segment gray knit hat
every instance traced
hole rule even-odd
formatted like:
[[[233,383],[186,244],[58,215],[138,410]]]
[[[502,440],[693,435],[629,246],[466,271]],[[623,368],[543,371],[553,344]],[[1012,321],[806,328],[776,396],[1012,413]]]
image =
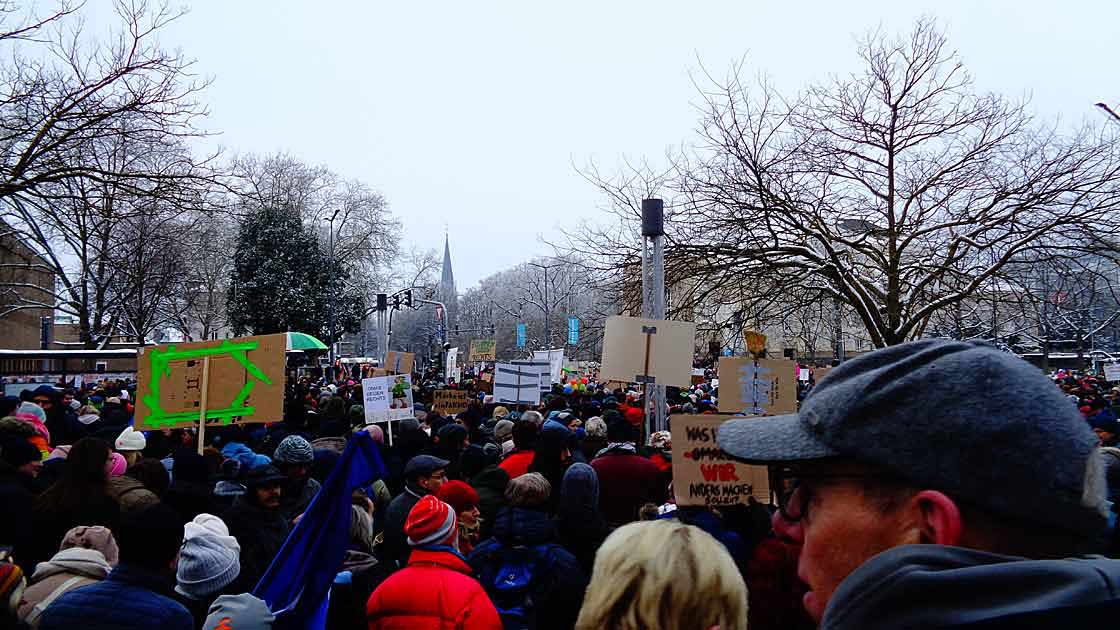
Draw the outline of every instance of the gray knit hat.
[[[930,339],[893,346],[862,355],[833,369],[807,396],[796,415],[729,420],[720,427],[717,440],[722,450],[744,461],[761,463],[792,462],[842,456],[877,466],[921,487],[939,490],[988,511],[1026,523],[1044,524],[1089,537],[1101,534],[1106,526],[1105,480],[1095,437],[1076,409],[1044,374],[1023,360],[987,345]]]
[[[226,627],[236,630],[271,630],[275,618],[264,601],[250,594],[246,593],[237,595],[221,595],[211,604],[207,617],[202,627],[208,630],[214,628]]]
[[[296,435],[290,435],[282,440],[275,451],[274,456],[274,462],[289,464],[311,464],[314,460],[314,452],[310,443],[303,437]]]
[[[176,576],[177,584],[174,591],[193,599],[201,600],[219,591],[230,584],[239,575],[240,569],[238,550],[231,547],[219,537],[212,534],[199,534],[185,541],[181,549]]]

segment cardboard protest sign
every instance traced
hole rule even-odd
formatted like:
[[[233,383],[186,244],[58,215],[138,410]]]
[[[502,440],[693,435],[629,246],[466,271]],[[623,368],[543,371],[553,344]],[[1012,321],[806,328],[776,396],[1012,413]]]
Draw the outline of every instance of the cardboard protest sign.
[[[797,404],[797,372],[796,363],[790,360],[758,359],[743,357],[720,357],[719,364],[720,385],[718,404],[720,411],[753,415],[770,414],[775,415],[795,413]]]
[[[366,422],[380,422],[413,417],[413,401],[411,375],[406,374],[367,378],[362,380],[363,396],[363,403]]]
[[[495,377],[493,389],[494,402],[501,404],[523,404],[534,405],[539,404],[541,396],[541,383],[549,378],[548,365],[529,362],[520,362],[519,364],[509,363],[498,363],[495,367]]]
[[[563,379],[562,373],[564,358],[564,349],[553,349],[544,351],[533,351],[533,361],[548,363],[550,368],[550,384],[555,383],[561,383]]]
[[[285,383],[286,334],[143,347],[138,350],[138,387],[135,420],[136,429],[147,430],[195,426],[204,410],[207,425],[273,422],[282,420]]]
[[[386,356],[385,368],[389,373],[400,374],[411,374],[414,368],[415,360],[415,354],[411,353],[392,351],[387,351]]]
[[[730,418],[726,416],[702,415],[674,415],[671,419],[673,488],[677,505],[692,506],[713,506],[745,504],[750,496],[764,504],[770,503],[769,474],[766,466],[744,464],[733,459],[721,450],[716,440],[720,425]]]
[[[496,340],[492,339],[486,339],[484,340],[472,340],[470,343],[469,356],[468,360],[473,363],[482,362],[492,362],[496,360]]]
[[[696,324],[691,322],[682,322],[614,316],[607,319],[605,330],[600,378],[640,383],[652,383],[683,387],[690,387]]]
[[[433,392],[433,411],[443,416],[451,416],[466,411],[470,398],[468,392],[464,390],[439,389]]]
[[[1106,380],[1112,382],[1116,382],[1120,381],[1120,364],[1107,364],[1103,366]]]

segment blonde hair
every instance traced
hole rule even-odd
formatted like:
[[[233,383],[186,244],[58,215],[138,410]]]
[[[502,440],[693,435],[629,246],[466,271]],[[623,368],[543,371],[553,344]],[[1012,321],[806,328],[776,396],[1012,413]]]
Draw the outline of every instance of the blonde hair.
[[[630,523],[613,532],[606,540],[596,555],[593,572],[576,625],[577,630],[650,630],[655,629],[708,630],[717,625],[722,630],[745,630],[747,626],[747,589],[738,568],[722,544],[701,529],[673,520]]]

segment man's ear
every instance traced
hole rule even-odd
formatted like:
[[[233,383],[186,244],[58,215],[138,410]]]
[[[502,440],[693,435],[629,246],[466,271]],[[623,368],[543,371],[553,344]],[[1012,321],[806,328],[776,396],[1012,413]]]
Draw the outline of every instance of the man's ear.
[[[933,490],[924,490],[915,495],[912,500],[918,510],[919,526],[922,544],[931,544],[957,546],[960,542],[963,531],[963,524],[960,510],[953,500],[941,492]]]

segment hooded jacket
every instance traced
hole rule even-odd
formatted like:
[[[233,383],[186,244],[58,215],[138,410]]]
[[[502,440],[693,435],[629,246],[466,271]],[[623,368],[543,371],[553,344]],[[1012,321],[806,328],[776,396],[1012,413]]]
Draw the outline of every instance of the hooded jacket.
[[[59,552],[47,562],[40,563],[33,574],[30,585],[24,592],[19,604],[18,615],[21,620],[37,628],[41,611],[35,611],[35,606],[54,594],[54,599],[69,591],[101,581],[111,572],[112,568],[99,550],[74,547]]]
[[[1061,560],[1031,560],[956,547],[936,545],[906,545],[885,551],[867,561],[843,581],[828,603],[820,626],[821,630],[841,630],[871,628],[890,630],[927,628],[989,630],[1049,628],[1075,628],[1082,630],[1113,627],[1120,616],[1120,560],[1092,557]]]
[[[569,467],[564,476],[561,486],[555,523],[559,538],[564,547],[576,557],[585,573],[590,574],[593,567],[595,554],[610,532],[609,528],[599,510],[599,492],[598,479],[594,470],[588,464],[576,463]]]

